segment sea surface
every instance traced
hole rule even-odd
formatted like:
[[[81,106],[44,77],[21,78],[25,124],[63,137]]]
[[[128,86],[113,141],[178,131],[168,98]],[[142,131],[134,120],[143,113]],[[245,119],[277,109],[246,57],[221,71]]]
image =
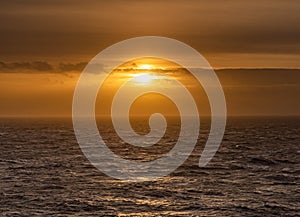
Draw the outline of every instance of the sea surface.
[[[187,161],[171,174],[155,181],[139,182],[138,183],[119,180],[110,177],[93,167],[81,151],[76,139],[70,119],[20,119],[6,118],[0,120],[0,216],[300,216],[300,117],[236,117],[228,119],[226,130],[220,149],[210,163],[204,168],[198,168],[198,161],[209,131],[209,123],[202,124],[200,137],[197,145]],[[113,130],[106,128],[104,137],[114,151],[122,157],[138,161],[151,160],[160,156],[171,149],[176,137],[172,133],[179,129],[175,124],[174,129],[167,132],[166,136],[155,149],[139,150],[133,149],[127,144],[120,143],[115,137]],[[143,132],[143,125],[135,126]]]

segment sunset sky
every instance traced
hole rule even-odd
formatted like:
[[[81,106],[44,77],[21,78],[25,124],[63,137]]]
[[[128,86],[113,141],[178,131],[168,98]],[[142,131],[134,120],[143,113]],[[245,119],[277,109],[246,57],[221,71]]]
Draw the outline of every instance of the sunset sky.
[[[71,116],[73,91],[81,71],[90,60],[103,49],[117,42],[133,37],[151,35],[170,37],[181,41],[193,47],[207,59],[216,72],[224,89],[229,115],[300,115],[300,38],[299,15],[300,5],[298,0],[281,1],[277,0],[247,1],[230,0],[226,1],[188,1],[168,0],[164,1],[152,0],[140,1],[134,0],[128,1],[114,0],[110,1],[48,0],[43,1],[33,0],[13,0],[0,2],[0,116]]]

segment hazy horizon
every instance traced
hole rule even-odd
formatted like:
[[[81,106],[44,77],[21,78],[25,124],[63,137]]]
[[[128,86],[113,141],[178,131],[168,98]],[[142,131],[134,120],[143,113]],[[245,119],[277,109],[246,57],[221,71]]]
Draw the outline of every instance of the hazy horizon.
[[[300,70],[296,69],[221,69],[215,70],[224,89],[228,110],[228,116],[300,116],[300,103],[297,99],[300,92]],[[24,117],[42,116],[47,117],[71,116],[73,93],[80,71],[73,71],[66,73],[50,73],[46,72],[30,73],[19,73],[15,72],[5,73],[0,73],[0,101],[1,99],[0,114],[1,117],[15,116]],[[207,112],[201,115],[209,115]],[[31,85],[35,82],[35,86]]]

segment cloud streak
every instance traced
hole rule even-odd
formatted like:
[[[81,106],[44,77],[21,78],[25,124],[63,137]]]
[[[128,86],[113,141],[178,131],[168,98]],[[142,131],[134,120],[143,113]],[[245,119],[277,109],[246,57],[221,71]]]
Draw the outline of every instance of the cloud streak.
[[[70,72],[81,73],[86,66],[87,66],[88,62],[63,63],[53,64],[46,61],[18,62],[8,62],[0,61],[0,73],[29,73],[27,74],[34,73],[66,73]],[[300,78],[300,69],[298,68],[237,68],[232,68],[215,68],[214,70],[220,74],[229,73],[233,71],[241,73],[248,73],[248,75],[254,74],[258,75],[257,72],[273,73],[287,72],[293,72],[299,73]],[[169,68],[165,68],[151,69],[158,73],[170,73],[170,74],[178,72],[182,72],[182,68],[178,67],[174,68],[174,67]],[[131,67],[119,68],[114,71],[119,72],[131,72],[129,71],[138,72],[145,71],[145,69],[140,69],[133,66]],[[99,72],[105,68],[102,64],[97,64],[89,67],[94,68],[93,73]]]
[[[49,62],[43,61],[36,61],[32,62],[14,62],[10,63],[0,62],[0,72],[41,72],[49,72],[53,71],[53,66],[48,63]]]
[[[64,63],[52,64],[46,61],[21,62],[6,62],[0,61],[0,73],[19,73],[34,74],[38,73],[42,74],[49,73],[66,74],[71,73],[81,73],[84,69],[87,66],[88,62],[68,63]],[[104,72],[105,70],[104,66],[101,64],[90,64],[88,68],[87,67],[87,72],[92,74],[96,74],[100,72]]]
[[[84,69],[87,64],[87,62],[80,62],[78,63],[60,63],[59,66],[59,70],[62,72],[70,72],[75,71],[80,72]]]

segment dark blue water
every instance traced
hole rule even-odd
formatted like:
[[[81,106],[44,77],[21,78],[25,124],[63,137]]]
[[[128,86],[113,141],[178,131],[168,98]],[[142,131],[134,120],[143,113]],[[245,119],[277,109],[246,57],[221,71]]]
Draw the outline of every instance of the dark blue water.
[[[193,153],[185,164],[168,176],[155,181],[149,182],[134,183],[116,180],[105,175],[93,167],[82,153],[74,135],[71,120],[63,119],[0,119],[0,216],[43,216],[47,215],[74,216],[206,216],[296,216],[300,214],[300,118],[292,117],[288,118],[230,118],[221,148],[206,168],[198,168],[197,163],[208,131],[203,124],[203,132]],[[109,136],[110,130],[107,130],[107,137],[116,152],[120,151],[120,156],[132,155],[132,151],[129,146],[124,147],[115,140],[113,135]],[[169,149],[168,144],[177,138],[169,134],[160,147]],[[155,154],[152,149],[152,153],[140,152],[138,159]],[[157,148],[157,152],[162,151]]]

